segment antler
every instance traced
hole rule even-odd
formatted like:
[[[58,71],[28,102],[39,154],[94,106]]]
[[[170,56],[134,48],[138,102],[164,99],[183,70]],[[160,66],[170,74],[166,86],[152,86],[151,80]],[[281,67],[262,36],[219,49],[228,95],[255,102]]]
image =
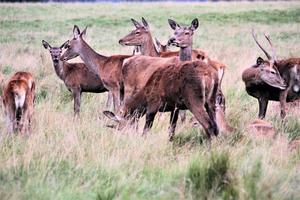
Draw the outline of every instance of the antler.
[[[267,52],[259,43],[257,39],[256,35],[254,31],[254,29],[252,29],[252,35],[256,43],[261,49],[265,54],[270,61],[272,58]]]
[[[270,45],[272,49],[274,61],[275,60],[276,62],[277,58],[276,52],[275,48],[272,43],[270,39],[270,36],[265,33],[266,34],[264,34]]]

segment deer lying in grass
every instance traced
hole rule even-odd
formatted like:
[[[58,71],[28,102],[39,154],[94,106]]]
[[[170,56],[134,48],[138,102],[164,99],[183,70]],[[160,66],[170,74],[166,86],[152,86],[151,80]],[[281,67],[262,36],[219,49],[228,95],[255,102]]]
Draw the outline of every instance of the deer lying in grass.
[[[7,122],[8,129],[9,133],[13,133],[14,131],[18,131],[22,134],[29,134],[31,130],[31,124],[33,112],[33,108],[35,92],[35,83],[31,74],[27,72],[17,72],[12,76],[4,87],[3,96],[3,104]]]
[[[123,61],[127,58],[132,57],[129,55],[119,55],[109,56],[109,57],[101,55],[97,53],[84,41],[83,37],[86,33],[86,27],[81,33],[79,28],[75,24],[73,31],[73,39],[69,43],[67,49],[61,57],[61,60],[69,60],[78,56],[82,59],[87,67],[95,74],[99,76],[101,80],[104,85],[104,87],[112,93],[114,105],[114,109],[117,110],[120,105],[121,100],[123,99],[122,88],[122,69]]]
[[[259,118],[263,119],[266,114],[268,102],[269,100],[274,101],[280,101],[281,107],[281,117],[283,118],[286,116],[285,107],[286,102],[291,102],[295,100],[300,98],[300,58],[292,58],[281,60],[277,60],[275,49],[272,44],[269,37],[266,34],[265,36],[272,48],[273,52],[273,57],[261,46],[257,40],[255,33],[252,30],[252,35],[256,43],[267,56],[268,60],[265,60],[259,57],[255,65],[245,70],[242,75],[242,78],[245,83],[247,93],[252,96],[258,99],[259,105]]]
[[[80,111],[81,98],[81,94],[84,92],[97,93],[101,93],[107,91],[98,75],[89,70],[84,63],[69,63],[65,61],[60,60],[63,49],[67,48],[69,41],[66,42],[59,47],[51,47],[49,43],[43,40],[42,43],[45,49],[49,50],[53,63],[54,68],[57,76],[64,82],[68,90],[72,92],[74,101],[74,115],[78,115]]]
[[[180,62],[162,63],[160,68],[153,73],[143,88],[133,96],[125,102],[124,106],[120,112],[120,116],[106,110],[104,114],[111,119],[120,123],[119,129],[123,127],[127,120],[136,117],[138,118],[146,114],[146,122],[143,134],[145,134],[152,126],[155,116],[158,111],[163,112],[171,112],[170,124],[171,124],[169,139],[173,140],[179,110],[190,110],[203,127],[209,139],[213,135],[218,136],[218,128],[215,119],[215,104],[218,85],[218,77],[216,71],[205,63],[201,61],[195,61],[193,62]],[[151,58],[155,60],[159,58]]]

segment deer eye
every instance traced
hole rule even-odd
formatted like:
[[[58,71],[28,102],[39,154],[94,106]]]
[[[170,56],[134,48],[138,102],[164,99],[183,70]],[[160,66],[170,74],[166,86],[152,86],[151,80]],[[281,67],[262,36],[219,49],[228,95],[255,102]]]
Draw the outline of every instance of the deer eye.
[[[134,34],[139,35],[141,33],[138,31]]]
[[[189,35],[189,32],[185,32],[185,35]]]
[[[272,72],[270,73],[275,75],[276,73],[274,71],[270,71]]]

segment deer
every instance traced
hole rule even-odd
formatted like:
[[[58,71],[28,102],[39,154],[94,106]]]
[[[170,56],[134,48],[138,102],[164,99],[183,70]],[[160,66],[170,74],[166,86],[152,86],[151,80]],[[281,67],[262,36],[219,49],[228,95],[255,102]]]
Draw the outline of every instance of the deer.
[[[155,71],[148,80],[144,87],[132,96],[129,100],[125,101],[124,105],[117,115],[109,111],[104,111],[104,115],[119,123],[118,129],[122,129],[127,121],[135,117],[139,118],[146,114],[146,122],[144,128],[143,135],[145,135],[152,126],[157,112],[171,112],[170,124],[169,141],[174,140],[174,132],[178,117],[179,110],[190,110],[203,127],[209,140],[213,135],[217,136],[219,132],[216,122],[215,104],[219,81],[216,71],[210,66],[202,61],[182,62],[178,62],[167,62],[160,64],[165,66],[162,66]],[[155,60],[160,58],[151,58]]]
[[[141,50],[141,55],[146,55],[156,57],[170,57],[179,56],[179,51],[168,51],[167,49],[168,45],[163,45],[155,38],[156,45],[154,44],[148,22],[142,17],[142,23],[140,23],[134,19],[130,19],[134,25],[135,29],[131,31],[131,32],[118,41],[121,45],[132,46],[139,46]],[[217,61],[212,60],[208,57],[207,53],[199,49],[195,49],[197,50],[192,50],[191,59],[194,60],[202,60],[208,63],[218,69],[219,74],[220,78],[220,84],[224,74],[225,65]],[[223,101],[221,106],[225,112],[225,99],[223,96]],[[196,18],[194,21],[196,24],[198,20]],[[193,34],[189,35],[192,38]],[[190,41],[192,46],[192,39]]]
[[[93,49],[89,46],[83,38],[86,34],[87,27],[81,32],[78,26],[74,25],[73,32],[73,39],[69,40],[68,46],[66,50],[61,57],[61,61],[66,61],[74,58],[78,56],[82,59],[85,64],[90,71],[99,76],[105,88],[112,93],[113,99],[114,110],[118,110],[120,105],[123,98],[122,72],[123,61],[132,55],[120,55],[106,56],[99,54]]]
[[[188,60],[190,60],[192,56],[192,38],[194,31],[198,26],[199,23],[197,19],[193,20],[190,27],[186,27],[186,26],[181,27],[177,22],[171,19],[168,20],[170,26],[174,31],[174,35],[169,39],[168,44],[171,45],[175,46],[180,48],[179,55],[181,61]],[[216,99],[217,115],[217,122],[219,127],[222,131],[231,132],[235,130],[226,122],[224,112],[225,114],[225,97],[222,92],[221,85],[224,74],[225,65],[216,61],[214,61],[208,58],[205,62],[209,64],[217,73],[219,82],[218,86],[219,86]]]
[[[74,115],[78,117],[80,110],[81,98],[81,94],[86,92],[93,93],[102,93],[108,91],[105,87],[98,75],[93,73],[92,71],[88,69],[84,63],[69,63],[65,61],[60,61],[61,57],[62,51],[68,47],[69,41],[67,41],[58,47],[52,47],[49,43],[42,39],[42,43],[44,48],[48,50],[51,56],[55,72],[59,79],[63,81],[68,90],[73,93],[74,109]]]
[[[127,35],[118,41],[121,45],[134,46],[139,46],[141,51],[141,55],[145,55],[154,57],[171,57],[178,56],[178,52],[174,54],[165,54],[165,56],[163,56],[163,53],[159,52],[156,47],[156,46],[153,41],[153,40],[148,23],[143,17],[142,20],[143,25],[136,21],[137,20],[131,19],[131,20],[134,25],[136,29],[132,31]],[[130,90],[134,92],[137,92],[140,87],[141,89],[153,71],[153,69],[149,69],[150,67],[151,66],[143,67],[143,69],[137,70],[135,66],[139,67],[136,65],[133,66],[129,66],[126,70],[126,77],[130,77],[128,78],[131,79],[133,78],[129,78],[138,71],[139,74],[141,74],[143,81],[142,80],[142,85],[137,85],[135,81],[129,80],[131,81],[126,81],[126,78],[124,78],[125,92],[125,97],[133,95],[132,93],[128,93]],[[181,116],[183,122],[185,119],[185,114],[184,112]],[[128,83],[133,83],[132,85],[126,84]],[[150,73],[146,73],[145,71],[150,72]],[[148,77],[144,75],[146,74],[149,76]]]
[[[169,51],[168,49],[168,45],[163,45],[159,42],[157,38],[155,38],[155,44],[153,40],[153,39],[148,22],[142,17],[142,24],[135,20],[136,19],[131,19],[131,20],[134,25],[135,29],[121,39],[119,40],[119,44],[127,46],[132,46],[139,47],[139,48],[140,55],[145,55],[155,57],[170,57],[177,56],[179,55],[179,51]],[[199,59],[203,60],[207,58],[207,53],[202,50],[198,49],[196,50],[192,50],[192,59],[194,60]]]
[[[3,94],[3,100],[2,98],[4,108],[4,112],[6,116],[6,120],[8,128],[8,132],[11,134],[14,132],[19,132],[24,135],[25,134],[29,134],[31,131],[31,125],[33,114],[33,110],[35,94],[35,82],[31,73],[27,72],[16,72],[8,81],[6,85],[5,83]]]
[[[245,84],[246,92],[251,96],[258,99],[259,107],[259,112],[258,116],[260,119],[264,119],[267,111],[268,101],[280,101],[281,112],[280,114],[282,119],[286,117],[285,106],[286,102],[291,102],[296,100],[300,98],[300,58],[291,58],[280,60],[277,59],[276,52],[274,47],[271,41],[269,36],[265,33],[265,37],[269,43],[272,49],[273,55],[272,57],[262,46],[258,41],[254,30],[252,30],[252,36],[255,42],[258,46],[264,53],[268,59],[264,59],[260,57],[257,58],[256,64],[249,68],[245,69],[242,74],[242,78]]]
[[[161,69],[174,64],[179,65],[179,63],[184,62],[177,57],[170,57],[166,58],[145,56],[134,56],[127,59],[124,63],[122,71],[123,75],[124,85],[125,89],[124,102],[130,101],[131,98],[141,90],[144,88],[147,82],[152,76],[152,74]],[[171,125],[169,128],[169,138],[173,138],[175,131],[178,116],[179,108],[174,110],[166,110],[171,112],[171,120],[170,118]],[[205,63],[202,61],[199,63],[198,64],[201,69],[203,66],[208,67],[217,74],[217,70],[208,64],[204,65],[200,63]],[[194,20],[189,30],[193,31],[198,27],[198,23]],[[148,120],[146,115],[146,123],[144,127],[143,134],[149,130],[148,125]],[[106,116],[110,116],[107,114],[106,112]],[[152,119],[149,121],[153,121]],[[162,111],[162,109],[159,110]]]

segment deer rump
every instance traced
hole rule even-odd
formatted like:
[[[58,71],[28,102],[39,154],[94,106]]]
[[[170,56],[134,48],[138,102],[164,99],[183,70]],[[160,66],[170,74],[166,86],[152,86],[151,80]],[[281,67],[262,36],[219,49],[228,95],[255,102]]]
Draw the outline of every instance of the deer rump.
[[[152,115],[154,120],[155,115],[158,111],[163,112],[172,112],[176,109],[184,110],[188,109],[194,114],[196,118],[204,128],[209,138],[212,134],[217,135],[218,133],[218,129],[215,120],[215,103],[218,86],[218,76],[215,70],[205,63],[201,61],[196,61],[192,62],[186,62],[174,64],[170,64],[162,68],[158,68],[151,76],[143,88],[138,92],[125,101],[124,110],[121,117],[117,117],[112,113],[106,113],[104,114],[114,120],[122,118],[129,119],[133,117],[140,117],[146,114],[146,124],[148,116]],[[149,128],[151,128],[152,122],[151,124]]]
[[[3,103],[5,110],[5,114],[7,118],[8,127],[10,132],[17,131],[21,131],[21,133],[25,133],[29,131],[33,110],[34,95],[35,87],[35,82],[34,82],[31,74],[24,72],[17,72],[8,82],[4,89],[3,96]]]

